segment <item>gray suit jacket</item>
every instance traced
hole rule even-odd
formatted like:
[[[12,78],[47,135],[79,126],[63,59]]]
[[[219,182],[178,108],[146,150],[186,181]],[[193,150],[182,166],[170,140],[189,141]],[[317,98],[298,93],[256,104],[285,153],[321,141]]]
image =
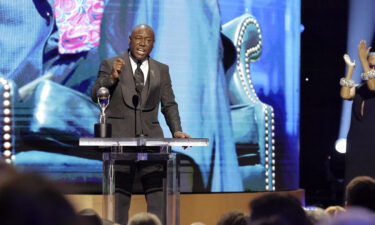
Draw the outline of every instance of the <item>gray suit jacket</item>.
[[[101,87],[105,87],[109,89],[111,95],[110,102],[106,111],[107,121],[112,124],[112,137],[134,137],[140,133],[140,111],[135,109],[134,100],[137,95],[135,89],[135,85],[128,52],[125,52],[123,55],[103,60],[101,64],[99,74],[92,90],[92,100],[97,103],[96,91]],[[150,137],[164,137],[163,133],[158,120],[158,115],[159,105],[172,134],[177,131],[182,131],[178,108],[173,91],[168,66],[149,57],[149,70],[148,77],[142,92],[142,123],[143,133]],[[117,81],[111,83],[110,76],[112,69],[113,61],[121,56],[125,63]]]

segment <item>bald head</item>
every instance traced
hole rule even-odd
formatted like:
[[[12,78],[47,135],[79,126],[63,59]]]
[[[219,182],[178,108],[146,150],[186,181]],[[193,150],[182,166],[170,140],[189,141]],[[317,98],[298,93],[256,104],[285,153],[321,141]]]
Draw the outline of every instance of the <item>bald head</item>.
[[[153,30],[149,25],[145,24],[141,24],[137,25],[137,26],[133,28],[131,35],[132,36],[134,32],[138,32],[140,30],[146,30],[152,34],[152,35],[154,39],[154,32]]]
[[[150,53],[152,51],[154,42],[154,33],[151,27],[145,24],[142,24],[137,26],[133,29],[131,34],[129,38],[129,45],[131,52],[131,53],[136,59],[141,60],[145,59]]]

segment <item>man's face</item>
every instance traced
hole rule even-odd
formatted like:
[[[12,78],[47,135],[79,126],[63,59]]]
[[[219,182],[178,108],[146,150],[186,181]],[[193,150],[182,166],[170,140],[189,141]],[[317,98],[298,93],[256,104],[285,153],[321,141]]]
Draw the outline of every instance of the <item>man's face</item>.
[[[144,26],[141,26],[134,29],[130,37],[129,38],[129,44],[131,52],[134,57],[139,60],[143,60],[152,50],[154,42],[154,35],[153,31],[149,28]]]

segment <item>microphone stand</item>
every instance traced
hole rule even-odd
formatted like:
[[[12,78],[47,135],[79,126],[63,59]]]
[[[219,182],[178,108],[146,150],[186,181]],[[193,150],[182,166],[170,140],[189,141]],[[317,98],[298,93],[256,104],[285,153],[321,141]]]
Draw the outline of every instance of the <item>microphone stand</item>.
[[[140,112],[140,124],[141,132],[140,134],[136,134],[137,137],[145,138],[143,137],[147,136],[143,133],[142,114],[142,98],[141,94],[143,89],[144,88],[142,83],[140,83],[136,82],[135,86],[137,87],[135,87],[138,97],[138,106],[137,108],[136,106],[136,111],[138,107],[139,110]]]
[[[144,138],[145,136],[143,132],[142,119],[142,102],[141,91],[138,90],[138,88],[137,88],[137,92],[139,100],[138,104],[139,108],[138,106],[140,113],[140,123],[141,133],[136,135],[138,136],[136,137],[139,137]]]

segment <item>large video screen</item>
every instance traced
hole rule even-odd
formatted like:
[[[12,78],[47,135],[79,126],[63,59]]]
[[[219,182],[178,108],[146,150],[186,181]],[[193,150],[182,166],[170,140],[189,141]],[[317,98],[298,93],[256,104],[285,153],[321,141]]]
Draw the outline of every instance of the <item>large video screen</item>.
[[[151,57],[168,65],[174,92],[179,108],[183,131],[196,138],[209,138],[209,147],[172,148],[180,156],[181,192],[228,192],[284,190],[298,188],[299,116],[299,91],[300,19],[300,0],[221,0],[217,1],[209,0],[192,1],[188,0],[144,0],[136,1],[114,0],[55,0],[41,1],[19,0],[1,0],[0,5],[0,51],[2,55],[0,66],[3,127],[2,152],[12,150],[13,162],[18,169],[41,173],[61,182],[79,186],[81,192],[100,192],[102,177],[102,149],[78,146],[79,137],[94,137],[94,124],[98,122],[100,109],[91,99],[91,90],[97,77],[100,64],[103,59],[120,55],[128,50],[128,38],[133,28],[139,24],[149,24],[155,31],[155,42]],[[161,113],[159,119],[166,137],[172,137]]]

